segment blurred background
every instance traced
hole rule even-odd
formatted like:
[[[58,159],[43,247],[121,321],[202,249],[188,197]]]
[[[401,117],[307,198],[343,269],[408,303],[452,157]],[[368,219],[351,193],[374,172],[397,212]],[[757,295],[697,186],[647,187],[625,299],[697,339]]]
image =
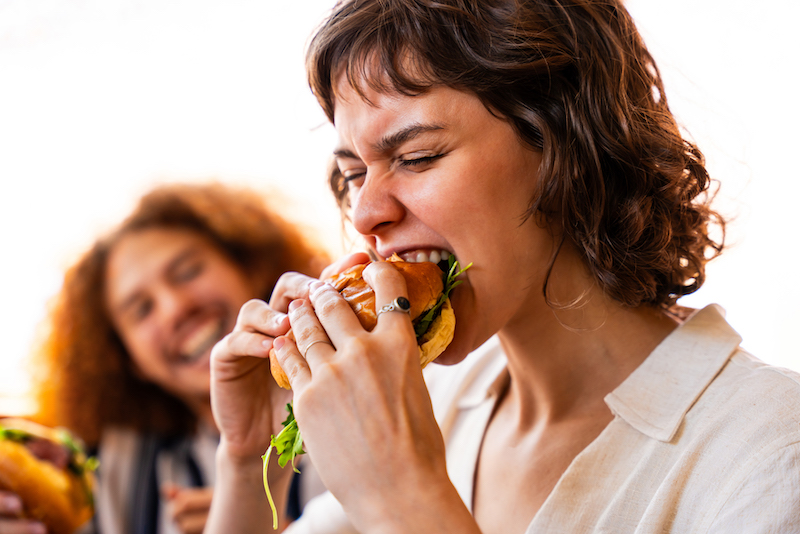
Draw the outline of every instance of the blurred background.
[[[159,182],[215,180],[258,188],[290,219],[303,225],[336,256],[350,247],[342,239],[337,209],[325,183],[325,169],[335,136],[306,86],[303,64],[305,43],[334,1],[272,2],[245,0],[0,0],[0,308],[0,414],[26,413],[29,374],[24,364],[50,297],[58,291],[64,270],[95,238],[129,212],[138,196]],[[728,251],[709,266],[706,286],[681,302],[689,307],[718,302],[727,310],[729,322],[744,336],[743,346],[765,361],[800,371],[800,357],[790,334],[800,318],[794,246],[800,177],[794,154],[800,144],[797,60],[800,38],[794,27],[800,5],[772,0],[755,5],[741,0],[629,0],[627,4],[662,71],[670,104],[685,129],[706,154],[711,175],[721,183],[717,207],[732,219],[728,229]]]

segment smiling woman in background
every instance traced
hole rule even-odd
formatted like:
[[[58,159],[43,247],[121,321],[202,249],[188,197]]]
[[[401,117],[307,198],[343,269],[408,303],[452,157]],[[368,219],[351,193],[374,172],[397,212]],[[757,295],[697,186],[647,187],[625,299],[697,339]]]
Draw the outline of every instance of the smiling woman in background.
[[[42,380],[38,385],[40,412],[37,418],[46,424],[67,427],[98,450],[100,462],[96,525],[102,534],[131,533],[200,532],[204,526],[211,497],[218,433],[211,415],[209,393],[211,347],[234,327],[239,309],[249,298],[268,298],[278,277],[288,269],[315,275],[325,263],[325,255],[285,221],[267,209],[262,198],[253,192],[221,185],[163,185],[143,197],[131,215],[118,228],[96,242],[66,274],[64,286],[51,307],[45,341],[38,354]]]

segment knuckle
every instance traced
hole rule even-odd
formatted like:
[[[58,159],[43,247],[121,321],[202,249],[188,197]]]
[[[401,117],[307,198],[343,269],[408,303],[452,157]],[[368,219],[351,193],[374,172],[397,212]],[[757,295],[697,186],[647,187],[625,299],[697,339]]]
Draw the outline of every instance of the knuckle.
[[[234,336],[234,333],[229,333],[220,340],[212,347],[211,356],[213,358],[217,356],[230,351],[231,337]]]
[[[301,372],[300,366],[295,363],[294,364],[290,364],[286,366],[282,366],[290,384],[294,384]]]
[[[250,299],[242,305],[237,322],[237,324],[248,321],[252,317],[262,313],[266,307],[266,303],[262,300],[258,299]]]
[[[277,283],[276,287],[280,293],[289,293],[292,295],[296,295],[303,292],[302,290],[309,282],[312,278],[299,272],[292,271],[282,274]]]
[[[313,332],[314,328],[312,324],[308,324],[307,322],[301,321],[294,325],[293,326],[293,332],[296,340],[305,340],[309,338]]]
[[[305,277],[305,276],[298,272],[294,271],[287,271],[282,274],[279,279],[279,283],[286,284],[296,283],[298,279]]]
[[[371,285],[391,283],[397,281],[403,277],[398,270],[390,265],[386,262],[373,262],[364,269],[364,277]]]
[[[320,316],[326,316],[335,313],[342,303],[342,299],[335,298],[331,295],[322,295],[319,301],[315,307],[315,309]]]

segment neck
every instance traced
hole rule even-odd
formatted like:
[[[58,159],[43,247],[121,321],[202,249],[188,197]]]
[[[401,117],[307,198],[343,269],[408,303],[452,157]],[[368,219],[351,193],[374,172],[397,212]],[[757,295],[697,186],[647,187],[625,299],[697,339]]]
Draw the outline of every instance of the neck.
[[[603,398],[627,378],[678,324],[660,310],[650,307],[628,308],[607,297],[582,273],[575,277],[561,280],[561,287],[588,288],[581,296],[577,306],[566,309],[556,309],[545,303],[541,293],[532,295],[533,302],[523,308],[498,334],[507,357],[511,381],[504,401],[514,406],[520,427],[546,424],[572,417],[591,416],[608,411]],[[558,280],[553,289],[558,292]]]

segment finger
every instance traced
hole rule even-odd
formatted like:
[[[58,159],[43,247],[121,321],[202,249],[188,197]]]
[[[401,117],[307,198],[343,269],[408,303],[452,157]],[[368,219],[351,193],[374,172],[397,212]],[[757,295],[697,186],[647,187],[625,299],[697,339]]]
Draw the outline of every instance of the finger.
[[[179,530],[184,534],[202,534],[208,517],[208,513],[198,513],[182,518],[177,523]]]
[[[288,329],[288,323],[286,320],[286,314],[274,309],[264,301],[259,299],[251,299],[242,306],[239,312],[234,330],[238,330],[261,333],[274,337],[278,335],[284,335]]]
[[[46,534],[47,530],[44,524],[37,521],[17,519],[6,519],[0,518],[0,533],[5,534]]]
[[[209,510],[213,493],[213,488],[209,487],[195,488],[189,488],[183,487],[178,489],[170,500],[173,513],[176,518],[187,514]]]
[[[363,276],[365,281],[372,287],[375,294],[375,304],[377,312],[400,297],[407,299],[408,292],[405,279],[399,271],[386,262],[373,262],[364,269]],[[405,328],[413,334],[413,330],[409,314],[399,310],[380,313],[378,317],[378,326],[384,325],[394,328]]]
[[[278,362],[286,375],[292,390],[295,392],[302,391],[309,383],[311,379],[311,372],[308,363],[300,353],[294,341],[285,336],[277,337],[273,344]]]
[[[265,358],[269,356],[269,352],[273,344],[274,338],[263,334],[239,331],[234,331],[226,336],[215,345],[212,350],[212,358],[219,361],[232,361],[244,356],[250,356],[260,358]]]
[[[14,493],[0,491],[0,515],[15,517],[21,515],[23,507],[21,499]]]
[[[319,282],[311,283],[309,299],[313,307],[314,318],[327,335],[334,347],[341,347],[349,337],[361,334],[365,332],[354,311],[339,292],[331,284]],[[290,318],[293,329],[300,318],[296,319],[290,311]],[[311,340],[321,338],[317,332],[307,338]],[[308,326],[311,330],[313,326],[309,317]],[[299,339],[295,331],[295,336]]]
[[[198,512],[186,515],[176,520],[177,528],[184,534],[200,534],[203,532],[208,516],[208,511],[204,512]]]
[[[288,315],[272,310],[263,300],[253,299],[244,304],[241,309],[234,330],[217,343],[212,350],[212,358],[221,361],[232,361],[242,356],[267,357],[271,348],[274,337],[288,333],[289,327]]]
[[[317,279],[295,272],[289,272],[282,275],[276,284],[269,301],[269,305],[272,309],[280,311],[286,311],[291,301],[298,299],[304,299],[308,297],[308,285]]]
[[[307,361],[310,355],[324,355],[329,356],[335,351],[335,347],[318,319],[314,309],[307,300],[294,300],[289,307],[289,316],[292,327],[292,334],[299,352]],[[313,369],[315,363],[311,360],[308,365]],[[313,347],[313,353],[310,352]]]
[[[161,485],[161,492],[165,499],[170,500],[174,499],[178,494],[181,488],[181,487],[173,482],[166,482]]]
[[[320,280],[324,280],[327,278],[337,275],[343,271],[353,266],[369,262],[370,258],[369,255],[363,252],[358,252],[342,257],[324,269],[320,276]]]

